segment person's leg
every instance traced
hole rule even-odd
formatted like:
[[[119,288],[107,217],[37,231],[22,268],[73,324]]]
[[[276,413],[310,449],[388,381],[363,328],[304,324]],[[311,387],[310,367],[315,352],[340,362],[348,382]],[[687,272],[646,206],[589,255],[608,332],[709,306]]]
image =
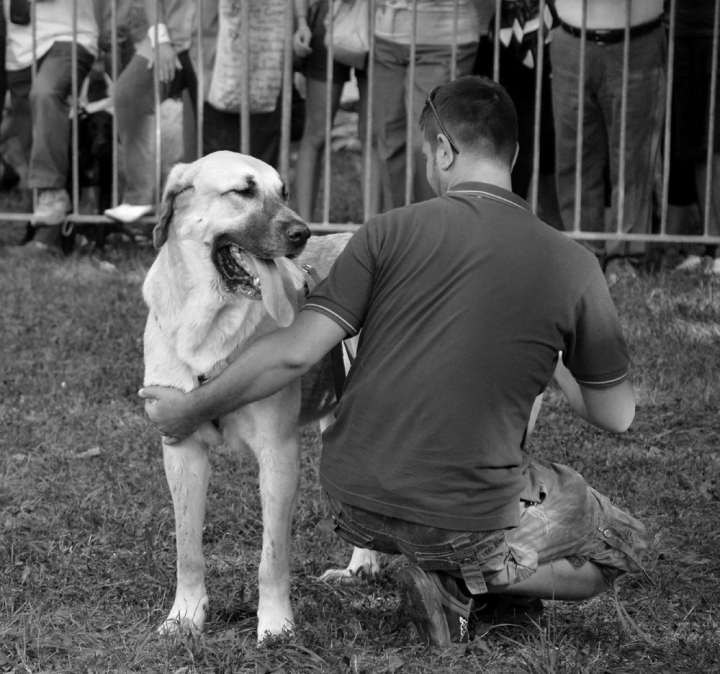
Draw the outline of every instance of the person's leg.
[[[64,189],[69,175],[69,160],[70,126],[68,98],[72,83],[72,46],[70,42],[55,42],[49,51],[39,62],[36,77],[30,92],[30,99],[33,135],[28,184],[31,188]],[[93,56],[78,44],[77,49],[77,79],[79,87],[89,71],[93,61]]]
[[[598,48],[588,44],[586,55],[586,77],[582,83],[579,78],[579,54],[580,40],[558,29],[551,44],[550,50],[553,66],[552,89],[553,110],[555,129],[555,162],[557,193],[560,211],[565,231],[575,230],[575,195],[576,185],[578,109],[581,95],[584,103],[581,204],[578,226],[582,231],[600,232],[604,230],[605,188],[603,173],[607,158],[607,137],[602,116],[596,105],[593,90],[598,69],[602,67],[602,54],[597,53]],[[595,241],[584,244],[601,258],[604,248],[602,242]]]
[[[610,141],[610,162],[612,190],[612,232],[619,228],[620,171],[620,145],[621,131],[625,123],[625,175],[622,231],[639,234],[648,233],[652,227],[653,195],[659,162],[665,107],[666,85],[665,61],[666,57],[666,36],[663,28],[659,28],[650,34],[632,39],[630,43],[629,69],[627,91],[627,116],[623,123],[622,111],[623,45],[610,45],[606,51],[606,77],[599,92],[600,104],[608,122]],[[647,242],[608,241],[606,247],[608,257],[639,257],[647,251]]]
[[[327,82],[309,78],[306,80],[307,88],[304,128],[298,154],[296,184],[298,212],[301,218],[309,222],[314,218],[321,172],[320,168],[324,165],[322,154],[325,147],[326,105]],[[331,125],[340,103],[343,83],[331,83]]]
[[[363,185],[364,195],[367,188],[370,192],[368,213],[364,213],[364,221],[383,211],[382,196],[382,188],[381,167],[377,147],[377,137],[374,126],[370,129],[371,137],[370,146],[367,145],[367,131],[371,121],[369,106],[369,79],[366,71],[356,71],[356,75],[359,92],[359,103],[358,132],[360,141],[362,145],[362,159],[361,180]],[[365,185],[366,167],[368,159],[371,163],[370,172],[370,183],[369,187]]]
[[[422,153],[423,137],[418,121],[428,95],[435,86],[451,81],[452,51],[450,46],[417,45],[414,82],[412,87],[413,103],[412,119],[408,119],[412,132],[412,144],[411,151],[413,187],[412,201],[416,202],[430,199],[436,196],[429,184],[426,177],[424,157]],[[478,46],[477,43],[458,45],[457,62],[457,77],[472,73]]]
[[[406,167],[406,84],[409,49],[408,45],[399,45],[380,38],[375,39],[374,66],[373,125],[377,133],[378,155],[382,171],[383,197],[383,206],[385,210],[405,205]]]
[[[708,235],[720,235],[720,153],[712,155],[710,169],[711,173],[710,200],[710,207],[707,215],[708,221]],[[695,164],[695,178],[702,218],[703,227],[706,219],[705,213],[707,177],[707,171],[708,167],[706,161],[700,161]],[[713,263],[708,271],[713,274],[720,274],[720,246],[716,246]]]

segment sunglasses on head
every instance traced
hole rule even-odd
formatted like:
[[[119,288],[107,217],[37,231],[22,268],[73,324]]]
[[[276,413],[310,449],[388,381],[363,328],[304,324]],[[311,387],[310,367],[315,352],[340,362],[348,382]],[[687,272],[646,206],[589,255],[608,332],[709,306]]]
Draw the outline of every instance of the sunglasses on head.
[[[430,107],[440,130],[446,137],[453,151],[458,155],[460,154],[458,147],[454,142],[442,123],[434,106],[433,102],[433,98],[440,85],[438,85],[431,90],[426,100],[425,105]]]

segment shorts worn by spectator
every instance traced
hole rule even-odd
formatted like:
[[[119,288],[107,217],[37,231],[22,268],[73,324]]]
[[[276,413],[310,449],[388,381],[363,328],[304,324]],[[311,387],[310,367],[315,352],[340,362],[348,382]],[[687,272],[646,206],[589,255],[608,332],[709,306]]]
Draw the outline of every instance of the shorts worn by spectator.
[[[639,572],[647,544],[643,526],[588,486],[578,473],[567,467],[532,459],[524,452],[542,392],[554,377],[572,408],[587,421],[609,432],[625,432],[635,416],[634,394],[628,378],[629,357],[621,326],[599,263],[589,250],[537,219],[526,202],[511,192],[511,170],[517,151],[517,116],[506,90],[489,79],[467,75],[435,89],[420,116],[427,179],[438,197],[373,217],[354,234],[326,277],[312,290],[292,326],[259,339],[214,380],[187,395],[153,386],[145,390],[146,411],[161,431],[182,439],[195,430],[195,424],[276,392],[302,374],[339,342],[362,331],[358,350],[346,380],[334,423],[324,432],[320,482],[327,494],[338,534],[355,545],[405,555],[412,565],[399,579],[408,614],[422,638],[436,647],[467,639],[474,601],[485,611],[487,592],[539,599],[582,600],[608,590],[619,573]]]
[[[555,32],[551,45],[553,110],[555,126],[556,172],[559,206],[565,230],[573,229],[575,221],[578,107],[581,95],[584,103],[583,142],[580,226],[584,232],[616,231],[619,222],[620,174],[620,139],[623,126],[626,132],[623,232],[647,234],[651,227],[654,186],[657,174],[664,115],[666,80],[665,68],[667,45],[665,30],[660,19],[663,9],[663,0],[650,0],[632,3],[626,121],[622,119],[622,105],[624,50],[623,42],[627,3],[623,0],[600,0],[587,4],[585,62],[584,79],[580,80],[580,60],[583,0],[556,0],[555,7],[562,25]],[[623,262],[614,264],[610,271],[616,279],[633,272],[628,262],[640,262],[648,246],[643,241],[587,241],[587,245],[603,263],[614,258],[626,258]],[[606,226],[606,172],[609,168],[612,218]]]
[[[69,179],[71,130],[69,97],[72,90],[72,69],[74,0],[45,0],[35,4],[36,26],[29,23],[13,23],[10,11],[10,0],[5,0],[4,7],[7,24],[6,70],[16,134],[29,157],[28,187],[40,189],[34,216],[34,225],[60,225],[72,207],[66,187]],[[97,54],[98,29],[92,0],[77,0],[76,48],[77,56],[76,68],[78,88],[87,75]],[[45,243],[56,243],[59,239],[59,228],[37,232],[35,239],[46,238]],[[33,58],[37,63],[36,77],[32,77]]]

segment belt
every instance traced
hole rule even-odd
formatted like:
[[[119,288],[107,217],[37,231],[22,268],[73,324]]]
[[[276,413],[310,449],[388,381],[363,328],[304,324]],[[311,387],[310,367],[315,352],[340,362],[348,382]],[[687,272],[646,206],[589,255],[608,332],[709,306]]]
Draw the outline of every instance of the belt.
[[[612,44],[622,42],[625,36],[625,28],[613,29],[586,30],[586,36],[587,40],[599,44]],[[662,25],[662,18],[658,17],[652,21],[634,26],[630,27],[630,38],[636,38],[651,32]],[[576,38],[580,38],[582,33],[581,28],[567,24],[560,20],[561,27],[568,33]]]

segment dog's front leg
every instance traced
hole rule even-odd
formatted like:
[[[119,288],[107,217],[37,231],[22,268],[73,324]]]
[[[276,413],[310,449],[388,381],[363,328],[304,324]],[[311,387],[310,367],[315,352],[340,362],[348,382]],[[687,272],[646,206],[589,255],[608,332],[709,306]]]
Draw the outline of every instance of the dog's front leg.
[[[290,574],[291,528],[299,491],[300,455],[300,444],[298,434],[293,430],[281,438],[273,439],[272,448],[267,446],[257,453],[261,499],[263,514],[263,541],[258,580],[259,597],[258,610],[258,643],[269,635],[277,635],[293,629],[294,622],[290,600]]]
[[[202,549],[202,531],[204,522],[207,490],[210,474],[210,464],[207,446],[194,435],[181,443],[163,448],[166,476],[173,500],[176,529],[177,563],[177,584],[175,601],[167,618],[158,630],[163,633],[175,633],[187,630],[197,634],[203,629],[208,609],[208,598],[206,593],[204,559]]]

